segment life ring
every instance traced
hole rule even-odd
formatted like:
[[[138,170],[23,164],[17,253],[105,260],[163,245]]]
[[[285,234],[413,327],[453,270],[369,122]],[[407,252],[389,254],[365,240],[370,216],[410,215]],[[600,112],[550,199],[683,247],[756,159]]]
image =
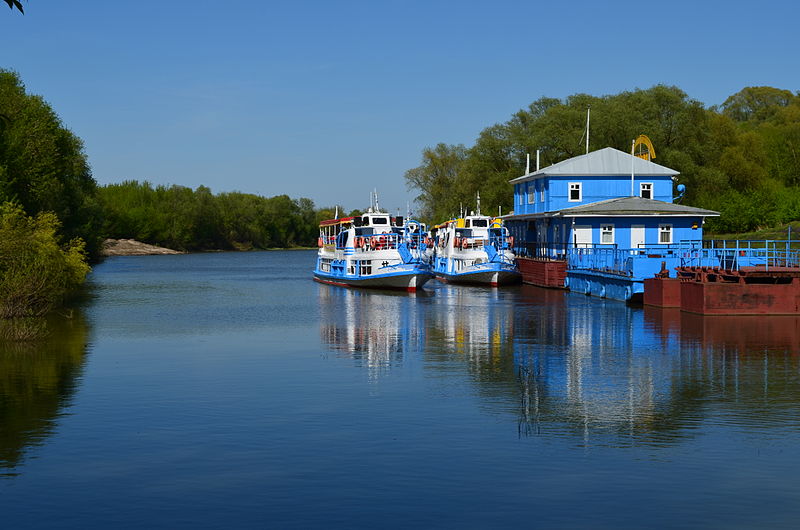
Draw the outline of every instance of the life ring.
[[[355,240],[355,246],[356,248],[360,248],[362,246],[363,242],[363,238],[361,237],[357,237]]]
[[[368,251],[370,248],[370,238],[366,237],[365,236],[362,240],[361,245],[361,249],[364,251]]]
[[[461,246],[462,250],[466,250],[468,247],[468,241],[466,237],[461,239]]]

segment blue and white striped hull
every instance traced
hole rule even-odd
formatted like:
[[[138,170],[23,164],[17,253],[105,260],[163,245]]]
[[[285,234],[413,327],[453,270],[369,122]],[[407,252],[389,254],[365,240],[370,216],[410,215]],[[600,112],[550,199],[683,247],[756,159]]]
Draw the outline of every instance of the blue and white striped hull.
[[[393,268],[398,269],[387,273],[379,273],[365,276],[332,274],[318,270],[314,270],[314,279],[319,282],[341,286],[378,289],[398,289],[413,292],[420,288],[434,276],[428,268],[422,268],[418,266],[409,265]]]
[[[450,283],[478,284],[482,285],[497,286],[511,284],[519,282],[521,278],[519,271],[514,267],[509,266],[497,263],[490,263],[465,268],[457,272],[451,272],[436,270],[435,274],[438,279]]]

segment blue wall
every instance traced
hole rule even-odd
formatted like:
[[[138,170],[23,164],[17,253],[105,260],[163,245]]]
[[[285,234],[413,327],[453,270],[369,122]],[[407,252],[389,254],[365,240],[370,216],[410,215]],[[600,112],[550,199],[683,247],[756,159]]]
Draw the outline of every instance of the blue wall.
[[[543,177],[514,184],[514,208],[515,214],[524,214],[548,212],[605,200],[630,196],[630,176],[597,176]],[[636,176],[634,180],[634,195],[639,196],[641,183],[652,183],[653,193],[652,198],[658,200],[671,203],[673,199],[673,182],[670,176],[644,177]],[[581,200],[577,202],[569,201],[569,183],[581,183]],[[535,194],[533,203],[528,202],[528,187],[533,187]],[[545,193],[545,201],[541,202],[541,192],[543,188]]]
[[[614,225],[614,244],[620,249],[631,248],[631,225],[643,225],[645,229],[645,245],[659,245],[659,225],[666,224],[672,225],[672,244],[676,244],[683,240],[702,240],[702,217],[664,217],[589,217],[575,218],[574,225],[591,226],[592,244],[601,245],[600,227],[604,224]],[[570,241],[573,241],[573,233],[570,229]],[[692,225],[698,226],[693,230]]]

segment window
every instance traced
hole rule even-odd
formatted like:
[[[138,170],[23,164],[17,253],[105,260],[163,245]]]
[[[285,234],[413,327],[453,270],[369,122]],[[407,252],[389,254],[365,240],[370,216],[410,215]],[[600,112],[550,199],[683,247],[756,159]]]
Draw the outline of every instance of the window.
[[[527,200],[528,204],[530,204],[534,203],[535,197],[535,185],[534,183],[530,183],[528,184],[527,193]]]
[[[569,202],[579,202],[582,200],[581,183],[569,183]]]
[[[647,199],[653,199],[653,183],[640,183],[640,197]]]
[[[540,192],[540,202],[545,202],[545,192],[544,183],[542,183],[542,186]]]
[[[672,244],[672,224],[659,224],[659,244]]]
[[[614,244],[614,225],[610,224],[600,224],[600,244]]]

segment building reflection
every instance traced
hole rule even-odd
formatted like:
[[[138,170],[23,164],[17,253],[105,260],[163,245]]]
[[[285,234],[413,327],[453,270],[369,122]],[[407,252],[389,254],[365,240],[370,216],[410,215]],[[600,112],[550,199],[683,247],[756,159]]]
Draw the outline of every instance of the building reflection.
[[[84,364],[88,338],[87,323],[80,312],[74,312],[71,318],[54,317],[46,321],[47,336],[40,340],[16,342],[0,341],[0,474],[15,475],[15,469],[24,461],[25,453],[30,447],[41,445],[55,428],[57,420],[75,393]]]
[[[770,402],[770,414],[782,415],[796,410],[800,389],[797,379],[800,324],[798,317],[709,317],[661,309],[639,308],[566,294],[560,297],[542,292],[534,294],[551,300],[535,314],[516,324],[515,361],[521,396],[520,433],[541,432],[543,425],[581,435],[586,443],[619,444],[656,444],[669,443],[693,435],[695,425],[704,418],[710,400],[728,403],[735,408],[743,425],[760,416],[761,403]],[[551,333],[551,340],[544,342],[533,341],[519,330],[531,329],[538,335],[544,320],[564,326],[566,333]]]

